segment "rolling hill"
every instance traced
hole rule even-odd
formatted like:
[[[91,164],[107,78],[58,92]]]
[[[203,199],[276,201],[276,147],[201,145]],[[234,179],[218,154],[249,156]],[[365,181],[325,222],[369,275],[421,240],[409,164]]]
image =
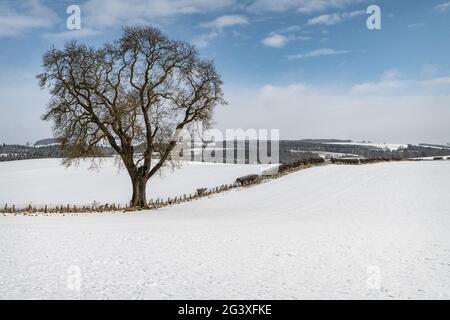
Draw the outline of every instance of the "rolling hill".
[[[341,299],[392,298],[449,299],[450,293],[450,163],[445,162],[401,162],[356,166],[331,165],[304,170],[248,188],[234,190],[196,201],[152,211],[130,214],[102,214],[71,216],[0,217],[0,270],[1,278],[0,297],[4,299],[78,298],[87,299],[121,298],[178,299]],[[67,286],[73,267],[80,271],[80,291]]]

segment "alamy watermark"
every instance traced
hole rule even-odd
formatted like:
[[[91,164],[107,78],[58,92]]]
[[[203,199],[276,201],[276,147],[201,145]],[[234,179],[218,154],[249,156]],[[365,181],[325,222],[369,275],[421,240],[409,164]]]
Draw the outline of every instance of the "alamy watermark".
[[[367,289],[374,290],[380,290],[381,288],[381,269],[377,266],[373,265],[369,265],[366,271],[369,276],[368,277],[366,281],[366,283]]]
[[[72,265],[67,268],[66,273],[67,273],[66,280],[66,285],[67,289],[73,291],[77,292],[81,292],[82,280],[82,275],[80,266]]]
[[[366,24],[368,29],[371,30],[380,30],[381,28],[381,8],[377,5],[370,5],[367,9],[366,13],[371,15],[367,18]]]
[[[80,30],[81,28],[81,10],[80,6],[76,5],[71,5],[67,7],[66,12],[69,16],[66,21],[66,26],[68,30]]]
[[[226,129],[224,134],[221,130],[215,129],[204,130],[200,129],[193,131],[185,129],[181,129],[176,131],[171,140],[177,143],[171,153],[171,158],[177,160],[187,160],[185,161],[198,160],[208,162],[231,163],[250,163],[273,164],[279,163],[279,129]]]

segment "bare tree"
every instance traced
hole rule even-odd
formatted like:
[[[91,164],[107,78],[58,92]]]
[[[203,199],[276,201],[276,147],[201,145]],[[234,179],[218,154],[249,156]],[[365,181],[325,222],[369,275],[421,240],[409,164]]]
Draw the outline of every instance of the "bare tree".
[[[147,207],[146,188],[148,182],[171,158],[171,152],[177,144],[177,131],[187,128],[196,121],[206,125],[211,124],[214,106],[226,104],[223,98],[222,82],[212,61],[201,59],[194,47],[184,42],[170,40],[156,28],[145,26],[125,27],[122,38],[97,48],[91,47],[73,42],[68,42],[62,50],[52,48],[43,55],[43,73],[37,75],[41,88],[49,88],[51,98],[43,120],[52,121],[54,135],[61,143],[65,161],[69,165],[78,159],[97,157],[105,146],[110,146],[121,159],[131,179],[133,190],[131,206],[143,208]]]

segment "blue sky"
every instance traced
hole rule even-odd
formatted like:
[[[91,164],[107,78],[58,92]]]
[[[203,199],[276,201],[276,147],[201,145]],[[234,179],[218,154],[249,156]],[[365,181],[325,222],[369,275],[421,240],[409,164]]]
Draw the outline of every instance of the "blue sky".
[[[39,90],[34,76],[39,72],[42,54],[52,45],[61,46],[68,40],[75,38],[81,42],[96,45],[118,37],[124,24],[148,23],[158,26],[171,37],[188,41],[197,45],[202,55],[214,59],[225,83],[225,93],[229,106],[216,111],[217,128],[279,128],[281,138],[320,138],[329,137],[398,142],[450,142],[450,12],[449,0],[424,1],[391,0],[379,1],[351,0],[243,0],[133,0],[129,1],[105,0],[68,1],[64,0],[0,0],[0,142],[21,143],[51,136],[50,124],[40,121],[39,117],[44,111],[48,93]],[[381,8],[382,30],[370,30],[366,27],[367,7],[374,4]],[[71,31],[66,28],[67,10],[68,5],[79,5],[81,9],[81,30]]]

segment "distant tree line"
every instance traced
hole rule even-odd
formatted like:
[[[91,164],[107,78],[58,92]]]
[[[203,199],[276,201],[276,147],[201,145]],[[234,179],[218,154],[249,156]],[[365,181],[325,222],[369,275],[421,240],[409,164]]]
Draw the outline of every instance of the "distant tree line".
[[[39,147],[39,148],[23,145],[10,145],[4,144],[0,146],[0,161],[4,161],[25,160],[29,159],[52,158],[57,158],[61,156],[58,146]]]
[[[312,141],[291,141],[285,140],[280,142],[280,162],[286,162],[287,158],[293,158],[297,157],[300,159],[306,156],[301,153],[310,152],[324,152],[348,154],[354,154],[369,159],[376,159],[380,158],[387,159],[402,159],[423,157],[446,156],[450,154],[450,148],[442,147],[443,148],[430,147],[423,145],[409,145],[405,148],[400,148],[397,150],[389,150],[370,146],[342,144],[331,144],[319,143]],[[302,152],[292,152],[292,150],[300,151]]]
[[[331,140],[319,140],[321,142],[316,142],[317,140],[281,140],[279,143],[279,159],[280,163],[289,163],[297,160],[318,159],[321,157],[315,152],[324,152],[348,154],[352,154],[369,159],[387,159],[398,160],[410,158],[429,157],[444,157],[450,155],[450,148],[443,146],[438,147],[434,145],[408,145],[407,147],[396,150],[388,150],[367,146],[342,144],[327,144],[323,142],[347,142],[349,141]],[[62,158],[60,146],[52,139],[46,139],[37,142],[34,146],[26,145],[0,145],[0,161],[6,161],[49,158]],[[228,150],[224,153],[223,162],[232,163],[249,163],[249,159],[248,145],[245,146],[246,150],[244,154],[244,159],[238,159],[238,153],[234,150]],[[103,147],[102,152],[100,156],[112,156],[114,153],[111,148]],[[221,145],[217,145],[218,148],[226,148],[226,141]],[[141,151],[142,147],[137,145],[136,152]],[[202,161],[201,158],[197,158],[193,157],[193,161]]]
[[[60,145],[53,145],[37,147],[24,145],[12,145],[2,144],[0,147],[0,162],[9,161],[24,160],[35,159],[56,158],[60,158],[62,157]],[[112,151],[107,148],[102,148],[102,156],[108,156],[112,155]]]

